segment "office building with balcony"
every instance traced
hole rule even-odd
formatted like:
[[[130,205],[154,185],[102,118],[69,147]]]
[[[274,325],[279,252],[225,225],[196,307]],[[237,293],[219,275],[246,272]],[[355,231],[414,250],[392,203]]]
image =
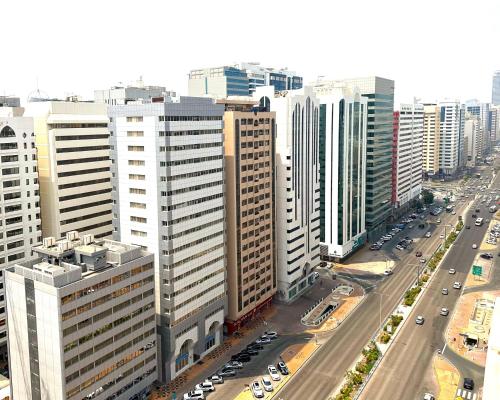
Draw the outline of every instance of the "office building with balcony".
[[[440,137],[440,110],[437,104],[424,104],[424,124],[422,148],[422,168],[425,176],[430,177],[438,176],[439,172]]]
[[[80,237],[77,232],[68,232],[65,239],[57,241],[53,237],[44,239],[42,244],[33,248],[36,259],[8,267],[5,274],[9,339],[9,361],[12,399],[50,399],[57,400],[108,399],[125,400],[146,395],[157,376],[156,338],[153,255],[140,248],[106,239],[96,241],[91,233]]]
[[[251,96],[255,92],[255,88],[259,86],[274,86],[275,91],[292,90],[301,89],[303,86],[303,78],[297,75],[296,73],[285,68],[279,69],[260,66],[260,63],[250,62],[243,63],[239,64],[239,68],[247,73],[249,84],[249,91]]]
[[[365,211],[366,189],[366,156],[368,99],[360,95],[359,90],[349,87],[345,83],[332,81],[318,81],[314,87],[316,95],[320,100],[319,119],[320,195],[320,242],[321,258],[326,261],[338,261],[350,255],[364,244],[366,240]]]
[[[28,103],[24,114],[33,118],[37,152],[40,187],[42,226],[43,237],[62,238],[70,231],[78,231],[82,234],[90,232],[98,238],[112,236],[110,151],[108,126],[107,105],[77,101],[39,101]]]
[[[210,98],[181,97],[177,99],[166,97],[157,102],[139,101],[109,107],[113,188],[113,226],[115,239],[138,245],[155,254],[155,277],[159,364],[159,379],[164,382],[170,381],[201,360],[223,342],[223,325],[226,312],[225,205],[223,127],[224,105],[216,103]]]
[[[500,106],[500,69],[499,71],[495,71],[492,78],[492,98],[491,102],[493,105]]]
[[[257,87],[253,97],[259,102],[259,110],[276,113],[276,220],[275,224],[278,288],[277,297],[280,301],[291,302],[301,296],[314,282],[314,270],[320,263],[320,205],[319,158],[319,109],[320,103],[314,92],[312,87],[276,93],[273,86]]]
[[[277,289],[277,276],[275,254],[275,136],[276,116],[274,112],[254,111],[257,102],[251,98],[218,100],[225,106],[224,125],[226,226],[228,310],[226,322],[229,333],[233,332],[250,320],[262,309],[269,306]]]
[[[458,170],[459,164],[460,136],[460,110],[461,106],[459,101],[443,101],[438,104],[440,114],[439,117],[439,177],[444,178],[447,176],[454,176]]]

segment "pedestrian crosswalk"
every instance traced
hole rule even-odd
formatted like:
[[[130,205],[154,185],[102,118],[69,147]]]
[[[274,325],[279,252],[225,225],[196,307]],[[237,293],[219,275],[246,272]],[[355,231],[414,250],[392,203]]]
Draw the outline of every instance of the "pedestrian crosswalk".
[[[465,389],[458,389],[456,394],[457,398],[460,397],[465,400],[477,400],[478,398],[477,393],[474,393]]]

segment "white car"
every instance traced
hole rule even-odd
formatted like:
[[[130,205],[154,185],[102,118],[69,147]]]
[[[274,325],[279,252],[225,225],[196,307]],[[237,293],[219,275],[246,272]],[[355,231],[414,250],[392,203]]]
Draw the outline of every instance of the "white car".
[[[431,232],[430,231],[426,233],[425,236],[426,238],[430,238],[431,236]]]
[[[440,239],[444,239],[445,237],[445,235],[444,234],[440,234]]]
[[[183,400],[204,400],[204,395],[203,391],[199,390],[193,390],[183,395]]]
[[[461,284],[460,282],[456,282],[453,284],[453,288],[456,289],[461,289]]]
[[[281,379],[281,377],[274,365],[268,365],[268,371],[270,376],[273,381],[280,381]]]
[[[474,243],[472,246],[473,249],[477,249],[477,244]]]
[[[212,382],[208,380],[205,380],[205,381],[195,386],[195,391],[198,390],[200,390],[204,392],[211,392],[215,391],[215,388]]]
[[[271,341],[272,340],[268,337],[264,335],[263,334],[260,338],[255,341],[258,344],[269,344]]]
[[[254,381],[251,385],[251,389],[254,396],[254,397],[259,398],[263,398],[264,396],[264,392],[259,382],[258,381]]]
[[[268,376],[263,376],[261,380],[262,381],[262,385],[265,391],[268,392],[272,392],[274,389],[271,381]]]
[[[435,399],[434,395],[433,395],[429,393],[425,393],[423,399],[424,400],[435,400]]]
[[[456,272],[457,271],[453,268],[450,268],[449,270],[449,274],[455,274]]]
[[[217,384],[223,384],[224,382],[224,380],[222,376],[218,375],[212,375],[209,379],[212,383]]]
[[[393,271],[391,270],[385,270],[384,273],[385,276],[388,276],[393,274]]]
[[[272,340],[277,339],[278,337],[278,333],[275,331],[265,331],[264,334],[266,336]]]
[[[441,307],[440,314],[442,316],[448,316],[449,312],[449,310],[448,309],[443,307],[442,309]]]
[[[242,369],[243,367],[243,363],[238,361],[237,361],[233,360],[235,361],[230,361],[224,365],[224,368],[238,369]]]

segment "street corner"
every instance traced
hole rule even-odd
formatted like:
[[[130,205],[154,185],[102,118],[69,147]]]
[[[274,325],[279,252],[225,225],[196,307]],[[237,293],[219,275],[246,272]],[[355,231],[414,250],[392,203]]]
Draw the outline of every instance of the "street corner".
[[[434,376],[436,383],[436,394],[435,396],[437,400],[450,400],[455,399],[455,395],[457,390],[460,379],[460,375],[457,369],[445,358],[439,355],[435,355],[433,359],[433,366]]]
[[[493,261],[482,258],[478,253],[475,258],[472,266],[467,276],[466,280],[464,284],[464,288],[477,287],[489,283],[491,279],[493,267]]]
[[[500,290],[495,291],[469,293],[462,296],[458,302],[453,315],[449,323],[446,338],[448,346],[459,355],[480,366],[485,366],[486,356],[488,344],[488,339],[495,298],[500,296]]]
[[[319,345],[314,342],[309,342],[304,344],[295,344],[288,347],[281,353],[280,357],[286,364],[289,370],[291,375],[295,374],[300,368],[319,347]]]

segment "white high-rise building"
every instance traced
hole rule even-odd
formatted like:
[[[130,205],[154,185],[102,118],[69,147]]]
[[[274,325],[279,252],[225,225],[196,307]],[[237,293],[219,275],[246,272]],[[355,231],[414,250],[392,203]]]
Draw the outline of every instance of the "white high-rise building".
[[[41,101],[28,103],[25,115],[33,117],[39,170],[41,206],[43,236],[61,238],[69,231],[78,231],[82,234],[89,232],[98,237],[106,237],[112,234],[110,153],[107,110],[107,105],[77,101]]]
[[[167,91],[165,87],[159,86],[147,86],[142,82],[144,81],[140,80],[133,85],[123,86],[114,86],[109,89],[99,90],[94,90],[94,98],[96,103],[104,103],[110,105],[122,105],[132,101],[135,101],[139,99],[148,100],[165,96],[171,96],[175,97],[175,92]]]
[[[361,96],[358,89],[347,87],[345,83],[330,81],[319,81],[315,86],[315,92],[320,101],[319,120],[319,139],[321,206],[320,214],[321,234],[321,257],[325,260],[342,259],[360,247],[366,241],[365,212],[366,190],[366,152],[367,130],[367,98]]]
[[[314,282],[313,269],[320,264],[320,217],[319,148],[319,101],[311,87],[283,92],[276,92],[272,86],[256,87],[254,96],[260,103],[262,110],[276,112],[276,229],[277,272],[278,280],[278,297],[283,301],[290,302],[299,297]]]
[[[395,118],[394,125],[393,150],[393,181],[392,203],[397,208],[402,207],[420,195],[422,188],[422,159],[423,143],[424,121],[424,106],[421,104],[401,104],[399,110],[394,113]]]
[[[424,104],[424,123],[422,151],[422,167],[424,174],[430,177],[437,176],[439,172],[440,137],[440,108],[435,104]]]
[[[476,159],[478,155],[477,149],[480,144],[481,125],[478,117],[471,114],[467,113],[465,117],[464,126],[464,150],[466,161],[466,166],[471,167],[475,166]]]
[[[0,359],[4,361],[6,353],[7,333],[4,280],[3,275],[5,268],[17,263],[32,259],[31,247],[41,242],[41,228],[39,191],[33,119],[15,115],[22,115],[22,110],[15,107],[0,107],[0,115],[11,115],[10,117],[0,117]],[[3,104],[17,104],[11,102]]]
[[[460,102],[457,100],[453,101],[444,101],[439,103],[440,121],[439,171],[441,176],[450,175],[454,175],[457,171],[459,164],[460,134]]]
[[[223,126],[224,105],[215,103],[209,98],[180,97],[180,102],[167,97],[161,102],[140,101],[109,107],[113,185],[114,238],[140,246],[155,254],[157,331],[159,335],[159,379],[165,382],[173,379],[202,358],[222,342],[226,302],[225,253]]]
[[[90,234],[79,237],[78,232],[69,232],[66,239],[56,242],[55,238],[45,238],[42,245],[32,248],[39,258],[9,267],[5,274],[9,339],[9,359],[12,399],[41,399],[62,400],[105,399],[127,400],[147,395],[150,387],[157,377],[157,371],[153,255],[137,247],[109,240],[98,241]]]
[[[254,62],[244,62],[238,65],[239,68],[247,73],[249,84],[249,91],[251,96],[255,91],[256,87],[263,86],[274,86],[275,91],[301,89],[303,85],[303,78],[299,76],[293,71],[283,68],[279,69],[267,67],[263,67],[260,63]]]

